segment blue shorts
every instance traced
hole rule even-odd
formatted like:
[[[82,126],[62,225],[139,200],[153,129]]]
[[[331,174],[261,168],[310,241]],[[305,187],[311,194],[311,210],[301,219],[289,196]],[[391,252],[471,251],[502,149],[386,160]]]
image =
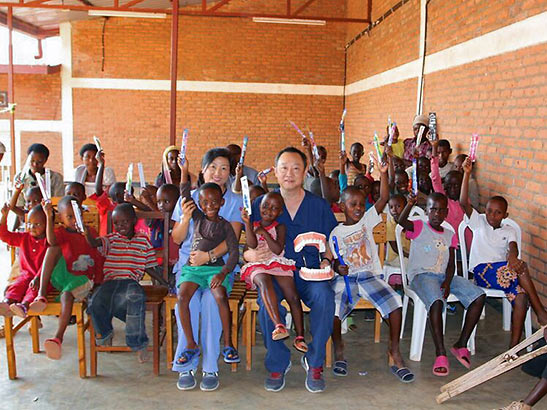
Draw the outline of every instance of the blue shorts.
[[[426,306],[428,312],[435,301],[442,300],[446,305],[446,301],[443,297],[443,291],[441,287],[446,275],[436,273],[426,272],[415,276],[410,285],[410,287],[418,296]],[[470,281],[456,275],[452,279],[450,286],[450,292],[455,295],[466,309],[478,298],[485,294],[483,290]]]

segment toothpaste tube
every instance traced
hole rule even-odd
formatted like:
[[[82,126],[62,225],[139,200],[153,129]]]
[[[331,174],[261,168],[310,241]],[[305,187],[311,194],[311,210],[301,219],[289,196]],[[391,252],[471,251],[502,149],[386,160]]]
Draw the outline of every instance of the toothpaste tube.
[[[95,136],[93,136],[93,139],[98,151],[102,151],[102,147],[99,139]]]
[[[374,156],[373,152],[369,152],[369,174],[372,174],[374,171]]]
[[[375,131],[374,136],[373,143],[376,150],[376,153],[378,158],[378,162],[379,164],[382,163],[382,156],[380,148],[380,144],[378,136],[378,135]]]
[[[316,144],[312,131],[308,131],[309,133],[310,140],[312,144],[312,153],[316,161],[317,161],[321,158],[320,157],[317,145]]]
[[[165,159],[162,161],[162,165],[164,178],[167,184],[172,184],[172,180],[169,168],[167,163]]]
[[[273,171],[274,167],[269,167],[271,168],[264,169],[264,170],[259,172],[259,174],[263,175],[267,175],[271,172]]]
[[[180,157],[181,165],[183,165],[185,161],[187,147],[188,133],[188,129],[184,129],[182,137],[182,141],[180,153]]]
[[[83,233],[84,231],[84,226],[82,217],[78,203],[74,200],[71,200],[71,204],[73,209],[74,215],[76,219],[76,224],[79,231]]]
[[[35,178],[36,176],[37,183],[39,187],[42,194],[42,196],[45,201],[49,201],[50,199],[48,195],[45,182],[42,176],[38,173],[36,173]]]
[[[421,125],[419,129],[419,130],[416,142],[416,148],[418,148],[420,146],[423,135],[425,131],[425,126]]]
[[[140,184],[140,186],[143,190],[146,186],[145,176],[144,174],[143,165],[140,161],[137,165],[138,167],[139,178]]]
[[[345,108],[344,108],[341,119],[339,129],[340,127],[341,136],[341,140],[340,145],[341,151],[345,152],[346,151],[345,138],[345,120],[346,114],[347,112]]]
[[[301,136],[303,139],[307,139],[306,135],[304,134],[294,122],[290,121],[289,122]]]
[[[45,188],[47,195],[48,198],[51,198],[51,170],[48,168],[46,168],[45,171]]]
[[[131,193],[132,184],[133,172],[133,163],[130,163],[128,167],[126,182],[126,191],[129,193]]]
[[[387,145],[391,147],[393,143],[394,134],[395,134],[396,123],[391,123],[389,127],[389,136],[388,140]]]
[[[243,201],[243,205],[249,216],[250,216],[252,212],[250,195],[249,188],[248,179],[245,175],[241,178],[241,182]]]
[[[435,112],[431,112],[430,114],[429,112],[429,127],[431,139],[433,141],[437,140],[437,125],[436,114]]]
[[[240,167],[241,166],[243,166],[245,156],[247,148],[248,142],[248,138],[246,135],[243,140],[242,150],[239,162]]]
[[[469,157],[472,162],[476,162],[476,156],[477,148],[479,140],[479,135],[475,133],[473,133],[471,138],[469,154]]]
[[[417,163],[416,159],[413,159],[412,164],[412,191],[415,196],[419,195],[418,194],[418,182],[417,167]]]

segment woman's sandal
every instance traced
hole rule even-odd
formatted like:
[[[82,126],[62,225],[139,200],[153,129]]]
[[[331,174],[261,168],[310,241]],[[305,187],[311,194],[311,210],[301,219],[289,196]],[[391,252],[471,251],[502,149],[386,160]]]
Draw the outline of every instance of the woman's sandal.
[[[20,303],[15,303],[11,305],[10,304],[10,309],[13,314],[17,316],[22,318],[26,318],[27,316],[28,309],[27,308],[24,304]]]
[[[192,349],[185,348],[177,359],[175,364],[182,365],[186,364],[190,362],[191,362],[193,358],[197,355],[198,356],[200,355],[200,351],[199,346],[198,348]]]
[[[304,353],[308,352],[308,347],[303,336],[297,336],[294,340],[293,345],[295,349],[302,353]]]
[[[62,354],[62,348],[61,350],[62,341],[58,338],[51,338],[44,341],[44,347],[46,354],[48,358],[54,360],[58,360],[61,358]]]
[[[405,367],[397,367],[393,358],[391,354],[388,351],[388,365],[392,373],[403,383],[410,383],[415,380],[415,376],[409,368]]]
[[[29,306],[29,310],[33,312],[41,312],[45,310],[47,306],[48,302],[46,298],[42,296],[37,296],[34,300]]]
[[[467,348],[463,347],[459,348],[451,347],[450,351],[454,356],[465,368],[470,369],[471,365],[470,356],[470,352]]]
[[[275,328],[272,333],[272,340],[277,341],[277,340],[281,340],[289,337],[289,333],[285,325],[284,325],[280,323],[275,326]]]
[[[448,359],[446,355],[439,355],[441,356],[437,356],[433,365],[432,372],[435,375],[441,377],[448,376],[449,372],[449,363]],[[445,371],[444,372],[439,370],[440,369],[444,369]]]
[[[348,375],[347,365],[347,361],[345,360],[340,360],[335,362],[332,370],[334,375],[337,376],[343,377]]]
[[[222,353],[224,358],[224,362],[228,364],[239,363],[240,361],[239,353],[238,352],[235,348],[231,346],[228,346],[223,349]]]

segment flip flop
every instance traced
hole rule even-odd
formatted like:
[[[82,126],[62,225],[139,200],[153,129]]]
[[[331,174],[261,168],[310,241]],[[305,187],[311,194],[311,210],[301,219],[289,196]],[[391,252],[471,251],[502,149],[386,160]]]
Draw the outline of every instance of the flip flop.
[[[15,303],[11,305],[10,304],[10,309],[13,314],[17,316],[22,318],[26,318],[27,316],[27,307],[21,303]]]
[[[46,298],[42,296],[37,296],[34,300],[29,306],[29,310],[33,312],[41,312],[45,310],[47,306],[48,302]]]
[[[414,381],[415,377],[411,370],[406,367],[404,367],[398,368],[398,367],[394,365],[390,367],[391,372],[403,383],[410,383]]]
[[[46,352],[47,357],[50,359],[54,360],[58,360],[60,359],[62,355],[62,351],[61,347],[62,343],[60,339],[58,338],[51,338],[44,341],[44,348]]]
[[[0,302],[0,316],[9,316],[9,317],[13,316],[13,312],[11,311],[10,306],[9,304],[4,302]]]
[[[222,354],[224,358],[224,362],[228,364],[239,363],[240,359],[238,351],[233,347],[232,346],[228,346],[223,349]]]
[[[348,375],[347,365],[347,361],[346,360],[343,360],[339,361],[335,361],[333,368],[333,373],[335,376],[344,377]]]
[[[176,361],[176,364],[182,365],[191,362],[193,358],[197,355],[198,356],[200,355],[200,351],[199,347],[195,349],[189,349],[187,348],[182,351],[179,357]]]
[[[448,359],[446,355],[439,355],[435,360],[434,365],[433,363],[432,373],[437,376],[442,377],[448,376],[449,372],[449,363]],[[436,369],[438,369],[442,368],[446,369],[446,372],[442,372]]]
[[[470,351],[466,348],[465,347],[459,348],[451,347],[450,351],[454,356],[465,368],[470,369],[471,365],[470,356]]]

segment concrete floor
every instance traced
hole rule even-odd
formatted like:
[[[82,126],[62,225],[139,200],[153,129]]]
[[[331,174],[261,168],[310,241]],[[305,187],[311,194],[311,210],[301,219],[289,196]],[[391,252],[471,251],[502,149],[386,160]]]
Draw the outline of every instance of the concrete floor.
[[[465,373],[465,369],[451,358],[451,373],[446,379],[432,376],[433,347],[428,330],[421,363],[407,361],[418,379],[412,384],[402,384],[387,370],[386,349],[387,326],[383,326],[381,343],[373,344],[373,322],[365,322],[360,312],[355,319],[357,329],[348,333],[345,337],[350,376],[343,378],[334,377],[329,368],[324,372],[328,387],[324,393],[315,395],[308,393],[304,388],[305,373],[299,363],[300,355],[293,350],[293,367],[287,376],[285,389],[279,394],[266,392],[262,385],[266,374],[263,363],[265,351],[261,343],[261,337],[257,336],[258,345],[253,350],[253,370],[247,373],[242,365],[237,373],[231,373],[228,365],[220,364],[220,389],[207,393],[198,390],[183,393],[176,388],[177,374],[166,370],[164,349],[162,352],[161,376],[153,376],[151,363],[139,364],[133,353],[99,353],[98,378],[81,380],[78,376],[75,326],[68,328],[63,346],[63,358],[57,362],[50,361],[44,354],[32,354],[30,336],[25,326],[15,338],[19,379],[12,381],[8,379],[5,355],[5,340],[0,338],[0,409],[171,409],[175,408],[196,409],[291,409],[296,408],[337,409],[493,409],[523,397],[537,381],[517,369],[457,397],[440,406],[436,404],[435,398],[443,384]],[[487,306],[487,319],[480,322],[477,340],[477,355],[472,358],[474,367],[483,363],[506,349],[509,334],[501,329],[501,316],[495,306]],[[448,346],[454,341],[461,323],[461,307],[456,316],[449,316],[446,341]],[[45,317],[40,342],[53,335],[56,324],[56,318]],[[412,317],[410,311],[407,329],[402,344],[403,356],[408,359]],[[123,343],[123,323],[115,321],[117,343]],[[0,251],[0,266],[10,266],[5,251]],[[547,399],[534,408],[547,410]],[[359,377],[358,372],[367,369],[368,375]]]

